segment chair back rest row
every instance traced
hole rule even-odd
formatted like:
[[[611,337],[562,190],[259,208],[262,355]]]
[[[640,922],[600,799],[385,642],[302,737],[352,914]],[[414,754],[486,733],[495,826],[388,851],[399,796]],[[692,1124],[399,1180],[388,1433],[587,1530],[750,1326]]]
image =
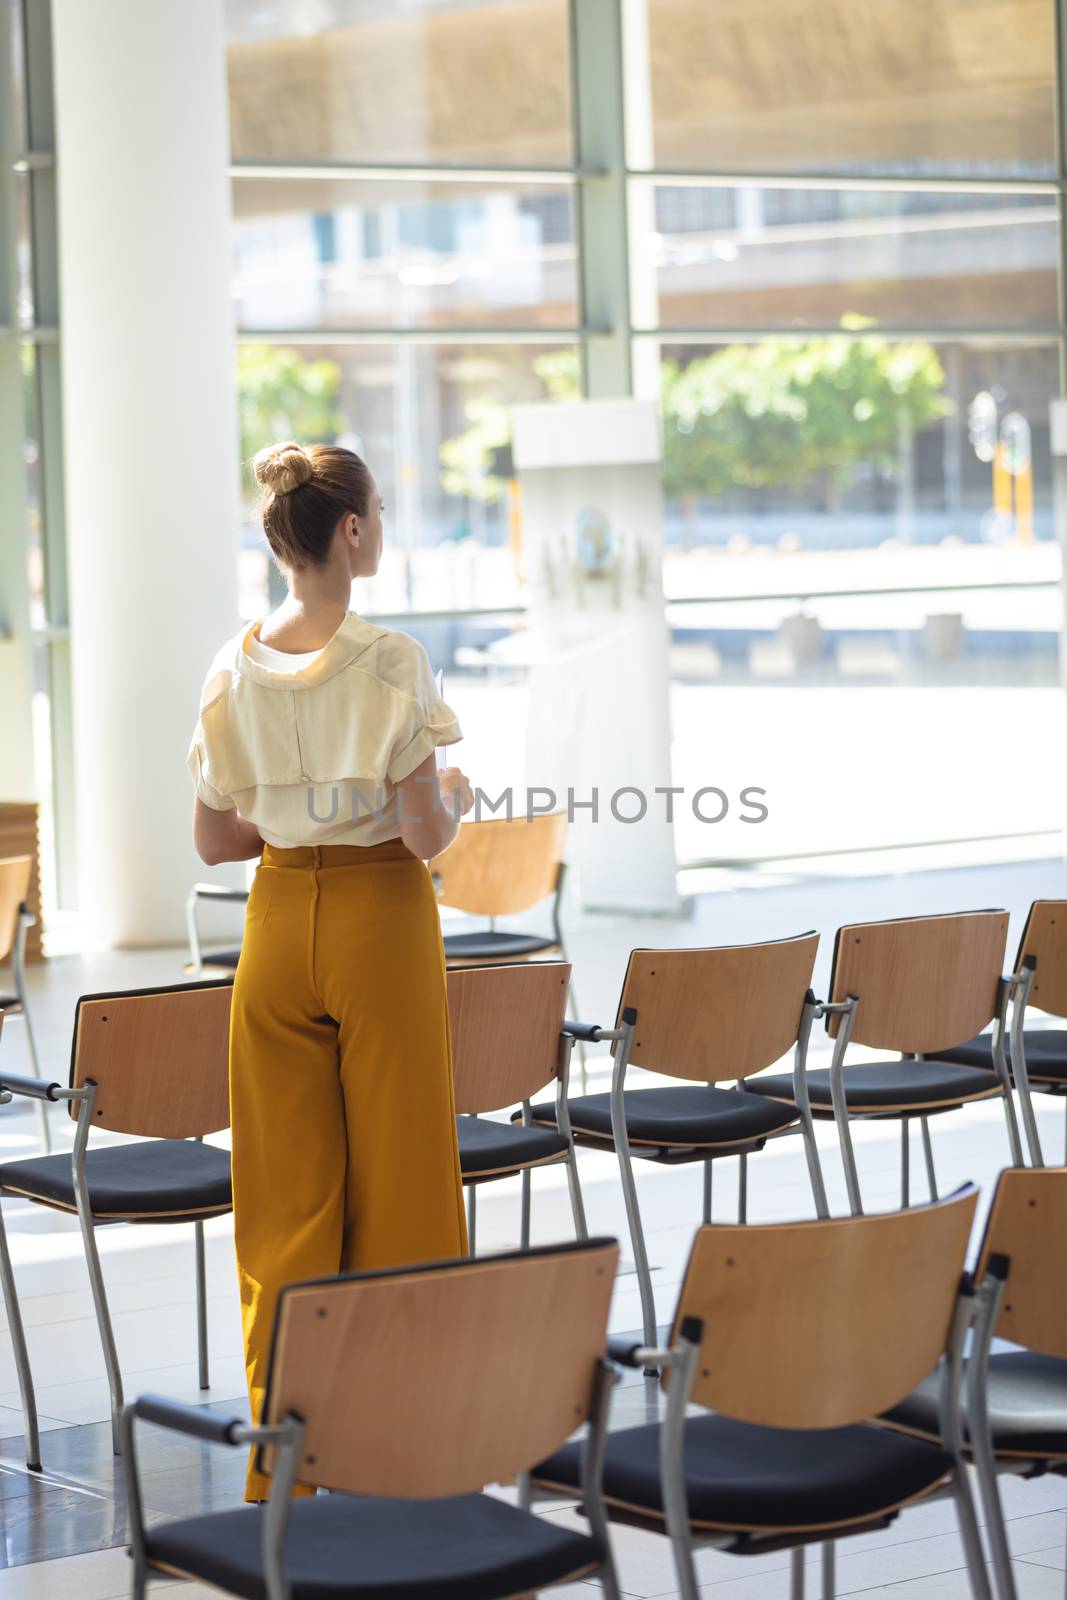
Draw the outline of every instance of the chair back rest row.
[[[0,961],[6,960],[14,946],[17,932],[19,909],[28,896],[32,870],[32,858],[26,855],[0,859]]]
[[[703,1331],[692,1397],[698,1404],[744,1422],[780,1428],[817,1429],[850,1425],[872,1417],[898,1403],[933,1370],[948,1341],[977,1200],[977,1189],[972,1184],[940,1202],[895,1213],[788,1224],[704,1226],[695,1236],[675,1315],[674,1338],[687,1318],[700,1318]]]
[[[606,1343],[607,1322],[619,1254],[615,1240],[601,1240],[473,1261],[428,1264],[393,1273],[356,1275],[285,1287],[279,1297],[265,1403],[265,1420],[277,1423],[293,1412],[306,1422],[298,1478],[302,1483],[348,1493],[403,1498],[432,1498],[477,1492],[490,1483],[508,1481],[557,1448],[588,1418],[594,1377]]]
[[[85,996],[77,1002],[70,1079],[73,1088],[91,1081],[97,1085],[93,1125],[115,1132],[159,1138],[202,1137],[229,1127],[228,1072],[228,1037],[233,978],[151,989]],[[70,1115],[78,1118],[78,1102],[70,1102]]]
[[[429,863],[438,884],[438,902],[472,915],[499,916],[518,914],[536,905],[555,891],[564,850],[568,819],[566,811],[532,817],[500,818],[462,824],[452,845]]]
[[[1035,970],[1030,996],[1031,1002],[1045,1012],[1056,1016],[1067,1017],[1067,901],[1038,901],[1032,904],[1020,945],[1019,966],[1027,956],[1034,960]]]
[[[1009,916],[1003,909],[895,920],[845,926],[837,932],[830,989],[830,1001],[839,1002],[855,996],[859,1002],[851,1034],[852,1042],[903,1053],[925,1054],[960,1044],[982,1031],[997,1013],[1000,980],[1003,976]],[[835,1038],[841,1026],[840,1014],[829,1015],[827,1029]]]
[[[756,945],[670,950],[637,949],[631,953],[618,1009],[616,1027],[628,1007],[637,1010],[638,1023],[629,1060],[647,1070],[707,1083],[745,1077],[778,1061],[795,1042],[812,977],[819,938],[814,932]]]
[[[993,1254],[1009,1257],[1010,1267],[995,1333],[1000,1337],[1044,1355],[1067,1360],[1067,1168],[1009,1168],[999,1175],[976,1270],[980,1281]]]
[[[460,1114],[497,1111],[527,1099],[556,1077],[571,967],[566,962],[537,962],[485,968],[453,968],[447,973],[456,1109]]]

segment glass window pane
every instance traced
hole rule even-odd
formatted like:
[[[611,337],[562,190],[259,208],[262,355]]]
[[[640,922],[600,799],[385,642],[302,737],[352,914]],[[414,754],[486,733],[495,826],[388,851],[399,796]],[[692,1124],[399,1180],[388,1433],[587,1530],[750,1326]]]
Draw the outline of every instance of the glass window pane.
[[[636,184],[650,224],[645,268],[654,279],[653,299],[637,303],[645,314],[661,326],[830,326],[851,315],[902,326],[1021,326],[1056,323],[1057,312],[1058,212],[1055,194],[953,193],[659,186]]]
[[[576,264],[571,191],[567,186],[368,182],[241,178],[234,183],[235,293],[239,325],[244,328],[436,326],[572,326],[578,321]]]
[[[247,465],[257,450],[274,439],[339,440],[365,456],[385,499],[385,551],[378,577],[359,584],[354,604],[362,611],[454,610],[519,605],[522,564],[517,492],[511,460],[509,405],[524,400],[577,398],[580,388],[580,360],[577,346],[432,345],[410,342],[386,345],[281,347],[248,342],[237,347],[242,460],[246,463],[245,548],[262,548],[254,488]]]
[[[669,595],[721,593],[726,569],[710,559],[713,552],[735,557],[757,549],[806,560],[813,551],[862,551],[861,569],[879,548],[940,547],[998,570],[1016,549],[1025,561],[1038,545],[1054,543],[1048,403],[1059,392],[1057,347],[1052,343],[938,342],[839,337],[783,339],[717,346],[663,346],[663,391]],[[781,560],[771,587],[778,589],[789,561]],[[838,554],[821,575],[840,568]]]
[[[407,0],[400,6],[369,0],[226,0],[232,150],[235,157],[565,166],[572,162],[568,15],[566,0]]]
[[[664,348],[667,507],[665,572],[673,674],[674,782],[692,789],[707,781],[707,728],[716,728],[716,783],[732,796],[749,784],[766,788],[771,819],[761,827],[707,827],[680,808],[677,841],[681,859],[807,854],[1056,829],[1063,759],[1047,733],[1060,699],[1059,643],[1063,620],[1061,557],[1053,526],[1048,411],[1058,387],[1058,349],[1049,343],[843,341],[835,339]],[[1020,785],[1010,762],[986,761],[976,782],[975,752],[989,747],[990,729],[1011,724],[1018,747],[1051,767],[1050,784]],[[812,778],[813,729],[825,731],[823,776]]]
[[[1007,174],[1054,171],[1054,3],[1045,0],[886,0],[876,5],[837,0],[718,0],[647,0],[656,166],[729,171],[812,171]]]

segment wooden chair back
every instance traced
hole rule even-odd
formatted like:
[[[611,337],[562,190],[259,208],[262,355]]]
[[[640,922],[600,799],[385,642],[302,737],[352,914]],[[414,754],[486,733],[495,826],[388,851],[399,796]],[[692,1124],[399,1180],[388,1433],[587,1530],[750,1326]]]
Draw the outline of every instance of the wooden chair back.
[[[607,1321],[618,1258],[617,1242],[603,1239],[468,1261],[433,1263],[388,1273],[369,1273],[288,1286],[280,1292],[264,1414],[273,1423],[294,1412],[306,1423],[298,1480],[347,1493],[419,1499],[476,1493],[489,1483],[508,1481],[558,1447],[588,1417],[596,1368],[605,1348]]]
[[[1034,980],[1030,993],[1030,1002],[1048,1014],[1067,1017],[1067,901],[1038,901],[1032,904],[1020,946],[1019,965],[1027,955],[1035,960]]]
[[[555,892],[563,855],[568,819],[565,811],[533,817],[497,818],[462,824],[452,845],[429,863],[437,882],[439,903],[476,916],[501,916],[522,913]]]
[[[1009,914],[1003,909],[911,918],[841,927],[836,935],[830,999],[837,1002],[855,996],[859,1001],[851,1036],[854,1042],[903,1053],[926,1054],[957,1045],[980,1033],[997,1012],[999,984],[1003,974]],[[833,1014],[827,1020],[828,1031],[836,1037],[842,1018]]]
[[[931,1372],[946,1347],[977,1200],[977,1189],[972,1184],[940,1202],[895,1213],[789,1224],[704,1226],[696,1233],[673,1325],[676,1337],[685,1318],[701,1318],[703,1335],[693,1392],[695,1403],[745,1422],[790,1429],[832,1428],[857,1423],[895,1405]]]
[[[478,1113],[504,1109],[530,1097],[556,1077],[562,1028],[571,969],[568,962],[538,962],[505,966],[449,970],[447,979],[452,1045],[456,1109],[459,1113]]]
[[[1067,1168],[1010,1168],[1000,1172],[986,1228],[978,1268],[979,1281],[984,1274],[991,1253],[1010,1257],[1010,1269],[995,1333],[1002,1338],[1047,1356],[1067,1359]]]
[[[707,1083],[742,1078],[777,1062],[796,1041],[802,1011],[810,986],[819,937],[815,932],[763,944],[672,950],[637,949],[631,952],[617,1017],[632,1006],[638,1013],[630,1061],[651,1071]]]
[[[87,996],[78,1000],[72,1054],[70,1085],[77,1088],[90,1081],[98,1085],[93,1125],[111,1131],[157,1138],[201,1137],[229,1127],[228,1050],[232,980],[215,980],[170,987]],[[79,1105],[72,1101],[69,1112],[76,1120]]]
[[[19,908],[28,897],[32,870],[32,857],[25,855],[0,859],[0,961],[7,960],[14,946],[18,927]]]

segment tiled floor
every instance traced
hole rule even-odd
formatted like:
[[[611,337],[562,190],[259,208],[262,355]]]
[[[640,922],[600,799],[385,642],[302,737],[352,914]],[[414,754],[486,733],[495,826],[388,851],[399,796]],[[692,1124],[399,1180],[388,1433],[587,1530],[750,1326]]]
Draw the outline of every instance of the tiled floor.
[[[72,1219],[9,1201],[5,1209],[42,1415],[43,1475],[28,1475],[22,1462],[21,1415],[9,1345],[0,1330],[0,1600],[108,1600],[130,1592],[120,1468],[111,1454],[107,1391],[77,1228]],[[871,877],[721,875],[716,891],[696,898],[690,919],[633,923],[614,918],[575,918],[568,930],[583,1008],[593,1020],[611,1020],[626,954],[632,946],[738,942],[819,928],[824,934],[815,986],[825,993],[834,927],[845,920],[1003,904],[1012,911],[1011,952],[1032,898],[1067,894],[1067,873],[1061,861]],[[100,1245],[128,1394],[151,1390],[241,1413],[245,1405],[230,1223],[224,1218],[207,1226],[212,1387],[206,1395],[196,1389],[191,1230],[118,1227],[100,1230]],[[837,1564],[838,1593],[954,1599],[969,1593],[952,1508],[943,1502],[906,1513],[888,1530],[841,1543]],[[73,1002],[79,993],[180,978],[182,951],[156,951],[61,958],[31,974],[44,1070],[66,1078]],[[237,1503],[244,1471],[240,1454],[144,1430],[145,1501],[152,1518]],[[1063,1595],[1067,1486],[1058,1478],[1004,1484],[1020,1598]],[[669,1318],[700,1206],[700,1169],[642,1167],[638,1175],[661,1320]],[[1008,1156],[1002,1115],[995,1105],[973,1106],[934,1124],[941,1190],[972,1177],[987,1189]],[[810,1215],[810,1195],[799,1141],[783,1139],[750,1161],[749,1214],[754,1221]],[[788,1554],[742,1559],[706,1551],[698,1558],[702,1586],[716,1600],[768,1600],[788,1594]],[[623,1591],[637,1597],[670,1596],[676,1589],[667,1542],[636,1530],[617,1529],[615,1539]],[[894,1205],[899,1181],[899,1142],[892,1126],[860,1125],[856,1144],[866,1202],[871,1210]],[[582,1151],[582,1178],[591,1230],[625,1235],[625,1225],[613,1158]],[[508,1248],[517,1241],[518,1185],[503,1183],[479,1193],[478,1249]],[[571,1237],[565,1180],[551,1169],[534,1177],[534,1242]],[[34,1150],[34,1125],[29,1111],[9,1107],[0,1112],[0,1158]],[[632,1374],[616,1393],[615,1425],[643,1420],[657,1405],[655,1390]],[[619,1331],[638,1325],[638,1298],[632,1272],[624,1269],[615,1295],[611,1325]],[[1060,1160],[1065,1118],[1060,1103],[1039,1099],[1039,1122],[1049,1156]],[[845,1210],[844,1188],[832,1132],[818,1130],[833,1208]],[[715,1216],[734,1218],[737,1162],[723,1162],[715,1184]],[[21,1028],[12,1021],[0,1047],[10,1070],[27,1069]],[[589,1059],[594,1087],[604,1084],[605,1057]],[[54,1112],[56,1141],[69,1140],[71,1124]],[[573,1512],[548,1502],[538,1513],[567,1520]],[[921,1161],[916,1147],[912,1179],[922,1196]],[[575,1585],[572,1594],[592,1595],[596,1585]],[[809,1592],[818,1592],[813,1551]]]

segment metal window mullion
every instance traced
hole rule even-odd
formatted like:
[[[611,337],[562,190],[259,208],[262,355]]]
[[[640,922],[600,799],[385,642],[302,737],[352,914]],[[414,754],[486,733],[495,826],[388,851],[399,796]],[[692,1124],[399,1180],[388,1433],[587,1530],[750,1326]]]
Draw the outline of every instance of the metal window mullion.
[[[621,0],[569,0],[575,178],[575,229],[578,251],[580,321],[582,325],[583,389],[588,398],[621,397],[632,393],[629,263]]]
[[[1055,0],[1055,118],[1057,175],[1060,192],[1059,217],[1058,307],[1060,322],[1059,350],[1061,394],[1067,394],[1067,0]]]
[[[34,391],[39,454],[40,531],[43,565],[46,675],[49,706],[56,893],[59,904],[76,905],[76,821],[73,757],[73,726],[68,631],[69,623],[61,377],[59,258],[55,155],[55,120],[50,0],[20,0],[25,58],[26,149],[20,157],[30,197],[30,265],[34,303]]]

